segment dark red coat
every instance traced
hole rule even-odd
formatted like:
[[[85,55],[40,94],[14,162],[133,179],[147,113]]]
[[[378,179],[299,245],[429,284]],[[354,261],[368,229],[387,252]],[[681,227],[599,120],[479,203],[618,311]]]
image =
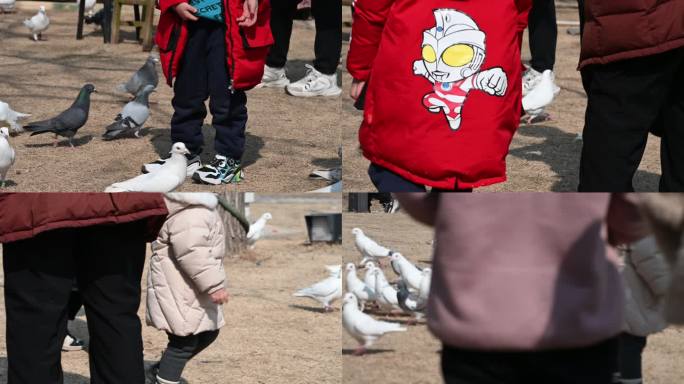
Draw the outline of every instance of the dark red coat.
[[[60,228],[73,228],[103,224],[118,224],[145,219],[149,222],[146,237],[149,242],[154,240],[168,213],[164,200],[163,195],[152,193],[118,193],[114,194],[100,193],[1,193],[0,198],[0,243],[12,242],[33,237],[42,232]]]
[[[526,25],[531,0],[473,0],[465,1],[443,0],[357,0],[347,67],[352,76],[359,80],[368,80],[364,119],[358,136],[365,158],[414,182],[444,189],[475,187],[505,181],[505,160],[512,137],[519,123],[521,104],[521,68],[520,49],[522,32]],[[506,92],[496,88],[503,76],[507,82]],[[492,87],[485,80],[494,75]]]
[[[585,19],[579,68],[593,64],[605,64],[616,61],[658,54],[684,46],[684,0],[585,0],[585,7],[584,11]]]
[[[243,0],[223,0],[226,25],[226,60],[229,73],[234,89],[241,90],[250,89],[259,84],[263,75],[264,66],[269,47],[274,43],[270,27],[270,0],[260,0],[259,5],[256,24],[247,28],[239,27],[236,20],[243,12]],[[178,17],[173,7],[186,0],[159,0],[159,6],[161,14],[155,37],[155,41],[159,48],[163,72],[170,87],[177,74],[188,36],[187,23]]]

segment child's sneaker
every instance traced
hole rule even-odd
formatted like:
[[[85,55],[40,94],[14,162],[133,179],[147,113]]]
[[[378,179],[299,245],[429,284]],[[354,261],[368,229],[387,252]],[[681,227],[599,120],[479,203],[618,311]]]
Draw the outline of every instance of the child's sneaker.
[[[84,348],[84,342],[81,340],[73,336],[67,331],[67,334],[63,342],[62,351],[76,351],[83,350]]]
[[[266,64],[264,67],[264,73],[261,82],[257,87],[265,87],[282,88],[290,84],[289,80],[286,76],[285,68],[280,68],[270,67]]]
[[[209,164],[205,165],[196,171],[192,176],[193,180],[199,183],[215,185],[219,185],[223,183],[239,183],[244,177],[244,173],[242,169],[240,160],[237,160],[220,155],[216,155],[214,160]]]
[[[342,91],[340,87],[337,86],[337,74],[330,75],[326,75],[318,71],[312,66],[307,64],[307,73],[305,77],[291,84],[287,85],[286,90],[289,95],[304,97],[323,96],[336,96],[340,95]]]
[[[195,155],[188,158],[187,171],[186,173],[189,178],[201,167],[201,161],[199,155]],[[159,158],[159,159],[153,162],[144,164],[141,170],[142,173],[148,173],[152,172],[156,169],[164,165],[167,159],[163,159]]]

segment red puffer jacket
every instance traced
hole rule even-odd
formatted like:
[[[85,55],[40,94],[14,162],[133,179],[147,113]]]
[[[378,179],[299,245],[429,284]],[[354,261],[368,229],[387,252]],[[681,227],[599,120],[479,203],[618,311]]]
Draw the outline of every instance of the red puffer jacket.
[[[119,193],[115,194],[97,193],[2,193],[0,197],[0,243],[12,242],[33,237],[42,232],[60,228],[73,228],[105,224],[118,224],[140,220],[147,219],[147,232],[146,237],[149,242],[154,240],[168,213],[164,200],[163,195],[151,193]]]
[[[505,181],[505,160],[512,137],[519,123],[521,104],[521,69],[520,48],[531,0],[420,0],[357,0],[347,67],[353,78],[368,82],[364,118],[359,134],[360,142],[364,154],[369,160],[414,182],[444,189],[469,188]]]
[[[233,88],[239,90],[248,90],[259,84],[263,75],[264,66],[269,47],[274,43],[270,27],[270,0],[260,0],[258,9],[256,25],[245,28],[238,26],[236,19],[243,13],[244,0],[223,0],[226,25],[226,37],[227,65]],[[172,85],[173,80],[177,74],[188,36],[188,32],[186,22],[179,18],[174,10],[174,6],[186,0],[159,0],[159,7],[161,14],[155,37],[155,41],[159,48],[162,66],[168,85]]]

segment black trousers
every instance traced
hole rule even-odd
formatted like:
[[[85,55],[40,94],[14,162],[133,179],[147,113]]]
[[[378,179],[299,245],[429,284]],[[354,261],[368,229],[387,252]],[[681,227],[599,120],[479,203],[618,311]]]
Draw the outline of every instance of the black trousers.
[[[206,331],[195,335],[179,336],[167,333],[169,342],[159,363],[157,376],[167,381],[176,382],[181,380],[182,373],[188,361],[205,349],[215,341],[219,334],[218,330],[213,331]]]
[[[604,65],[593,65],[582,69],[583,81],[588,98],[583,136],[583,145],[580,164],[580,176],[579,191],[625,192],[633,190],[632,180],[642,158],[649,131],[658,133],[661,137],[661,162],[662,172],[659,188],[661,192],[684,191],[684,93],[684,47],[657,55],[620,61]]]
[[[374,163],[371,163],[368,170],[368,174],[379,193],[408,192],[426,192],[426,186],[412,182],[389,170]],[[431,191],[438,192],[472,192],[472,189],[461,189],[443,190],[432,188]]]
[[[315,20],[316,32],[314,50],[315,55],[314,66],[319,72],[329,75],[335,74],[340,61],[342,45],[342,5],[341,0],[312,0],[312,13]],[[271,27],[273,35],[275,41],[269,52],[266,63],[269,67],[281,68],[285,66],[289,49],[294,17],[299,0],[276,0],[271,2],[272,11],[271,20]]]
[[[532,68],[539,72],[543,72],[546,70],[553,70],[555,64],[557,39],[557,25],[555,4],[554,0],[534,0],[528,18],[529,38],[529,42],[531,54],[531,60],[530,64]]]
[[[611,384],[613,375],[617,368],[618,339],[614,338],[593,346],[582,348],[533,352],[492,352],[469,350],[454,348],[444,345],[442,352],[442,372],[446,384],[518,384],[541,383],[566,384]]]
[[[227,71],[225,39],[225,26],[216,22],[201,18],[197,21],[188,22],[188,40],[174,85],[174,96],[172,102],[174,112],[171,122],[171,137],[173,142],[183,142],[193,155],[199,154],[204,144],[202,128],[207,112],[204,102],[209,98],[209,108],[213,117],[212,125],[216,132],[215,141],[215,150],[217,154],[240,160],[244,152],[245,131],[247,120],[246,94],[242,91],[230,91],[230,78]]]
[[[647,338],[626,333],[622,333],[620,336],[619,363],[620,379],[635,380],[642,378],[642,353],[647,343]]]
[[[3,255],[5,280],[6,336],[8,367],[8,384],[61,384],[63,380],[61,364],[61,347],[67,328],[68,306],[75,277],[84,303],[90,337],[89,350],[91,383],[99,384],[144,383],[143,351],[140,320],[136,314],[140,304],[140,282],[145,259],[144,222],[136,222],[120,225],[105,225],[72,229],[58,229],[42,233],[33,238],[4,244]]]

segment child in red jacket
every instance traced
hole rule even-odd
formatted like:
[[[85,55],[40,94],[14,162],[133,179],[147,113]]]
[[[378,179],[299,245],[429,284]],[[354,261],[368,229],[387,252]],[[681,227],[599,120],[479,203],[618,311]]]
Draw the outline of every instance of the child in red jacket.
[[[531,0],[462,1],[448,0],[356,0],[351,44],[347,66],[354,80],[350,95],[356,99],[368,81],[364,118],[359,135],[363,155],[370,160],[369,176],[380,192],[421,191],[427,186],[443,190],[467,190],[480,186],[505,181],[505,158],[520,117],[521,78],[520,44]]]
[[[196,182],[215,185],[240,181],[243,176],[241,160],[244,150],[247,115],[245,90],[254,87],[260,81],[268,48],[273,42],[269,24],[269,0],[188,0],[159,0],[161,15],[155,40],[160,49],[160,57],[167,82],[175,88],[172,102],[174,113],[171,122],[171,142],[183,142],[190,151],[187,172]],[[202,165],[200,160],[203,144],[202,126],[207,113],[204,103],[208,97],[213,120],[212,125],[216,131],[215,142],[215,159],[208,164]],[[164,164],[164,159],[143,165],[143,172],[148,172]]]

